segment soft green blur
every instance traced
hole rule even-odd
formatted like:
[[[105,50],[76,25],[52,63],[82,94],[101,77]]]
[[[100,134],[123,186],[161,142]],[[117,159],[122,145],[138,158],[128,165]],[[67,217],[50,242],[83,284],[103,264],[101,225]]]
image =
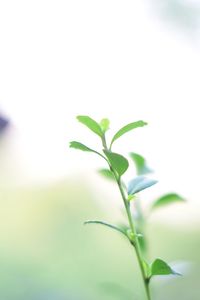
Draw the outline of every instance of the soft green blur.
[[[83,300],[118,299],[145,299],[142,283],[134,253],[128,242],[116,232],[100,226],[94,225],[82,226],[85,219],[104,219],[108,220],[108,216],[91,191],[89,180],[76,177],[59,183],[43,187],[1,189],[0,196],[0,299],[7,300],[33,300],[45,300],[79,299]],[[151,260],[157,256],[164,258],[167,262],[176,261],[183,261],[191,263],[189,268],[182,277],[174,278],[154,279],[152,286],[154,299],[170,300],[177,299],[186,299],[199,300],[200,295],[199,288],[200,262],[199,251],[200,247],[199,230],[187,230],[187,225],[181,229],[164,226],[152,221],[148,230]],[[98,181],[95,188],[98,194]]]

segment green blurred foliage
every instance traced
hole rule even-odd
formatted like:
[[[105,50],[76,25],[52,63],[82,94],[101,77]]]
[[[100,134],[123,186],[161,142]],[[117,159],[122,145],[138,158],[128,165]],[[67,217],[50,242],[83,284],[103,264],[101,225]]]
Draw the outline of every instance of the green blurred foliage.
[[[65,299],[74,300],[82,300],[145,299],[144,291],[135,256],[128,242],[119,234],[101,226],[83,226],[83,222],[87,219],[107,219],[105,212],[100,207],[89,187],[82,178],[77,178],[49,186],[24,188],[1,189],[0,196],[0,299],[7,300],[28,300],[61,300]],[[199,250],[200,246],[199,229],[193,230],[187,230],[187,224],[183,229],[178,229],[151,222],[147,229],[152,240],[148,242],[151,246],[149,255],[151,261],[158,255],[170,263],[172,259],[193,262],[192,266],[182,277],[171,280],[157,278],[153,279],[153,292],[155,300],[191,299],[198,300],[200,296],[199,288],[200,263]]]

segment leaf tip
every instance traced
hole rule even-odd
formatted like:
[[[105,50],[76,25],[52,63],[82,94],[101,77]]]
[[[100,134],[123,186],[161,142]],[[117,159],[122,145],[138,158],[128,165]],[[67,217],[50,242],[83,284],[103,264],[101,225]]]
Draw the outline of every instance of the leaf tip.
[[[144,121],[140,121],[144,124],[142,125],[144,126],[148,125],[148,122]]]
[[[87,116],[81,115],[77,115],[76,118],[78,121],[81,121],[82,118]]]
[[[91,221],[89,220],[87,220],[83,222],[83,225],[87,225],[91,223]]]

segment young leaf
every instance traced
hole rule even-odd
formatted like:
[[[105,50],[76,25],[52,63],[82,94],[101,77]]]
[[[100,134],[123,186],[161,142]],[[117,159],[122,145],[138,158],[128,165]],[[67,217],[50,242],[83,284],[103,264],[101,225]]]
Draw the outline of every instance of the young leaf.
[[[114,180],[115,179],[113,173],[108,169],[101,169],[99,170],[99,174],[100,174],[110,180]]]
[[[182,275],[176,272],[164,261],[160,259],[156,259],[151,266],[151,276],[160,275]]]
[[[152,208],[153,209],[160,207],[176,202],[183,202],[186,200],[183,197],[175,193],[171,193],[167,194],[159,198],[153,203]]]
[[[134,195],[129,194],[127,198],[128,201],[131,201],[136,199],[137,197]]]
[[[81,143],[76,141],[72,141],[71,143],[70,141],[70,148],[78,149],[79,150],[91,152],[93,152],[95,151],[85,145]]]
[[[119,138],[126,133],[136,128],[145,126],[146,124],[147,126],[147,123],[143,121],[140,120],[140,121],[135,122],[128,124],[120,129],[114,136],[111,142],[111,147],[113,143],[113,142]]]
[[[98,136],[102,137],[103,133],[100,125],[94,120],[88,116],[77,116],[78,121],[85,125],[86,126],[92,131],[98,135]]]
[[[105,226],[106,226],[117,231],[121,233],[127,237],[126,232],[122,229],[116,226],[103,221],[94,220],[90,220],[85,222],[84,221],[84,225],[91,224],[99,224]]]
[[[107,119],[105,118],[101,120],[100,124],[101,128],[104,133],[109,129],[110,121]]]
[[[117,170],[118,175],[120,176],[124,174],[128,168],[129,164],[127,159],[121,155],[116,153],[105,150],[104,151],[104,152],[108,159],[111,165],[116,172]]]
[[[84,151],[91,152],[95,153],[99,155],[105,159],[105,157],[100,153],[92,149],[81,143],[76,141],[72,141],[71,143],[70,141],[70,148],[74,148],[75,149]]]
[[[144,176],[139,176],[130,181],[130,182],[128,186],[128,194],[131,195],[129,194],[133,195],[145,189],[150,187],[158,182],[158,181],[151,179],[148,178]]]
[[[144,259],[142,262],[145,273],[146,278],[150,278],[151,274],[151,267]]]
[[[152,171],[147,165],[146,161],[144,157],[136,153],[132,153],[134,152],[130,153],[130,156],[135,164],[136,169],[137,173],[137,175],[141,175],[151,173]]]

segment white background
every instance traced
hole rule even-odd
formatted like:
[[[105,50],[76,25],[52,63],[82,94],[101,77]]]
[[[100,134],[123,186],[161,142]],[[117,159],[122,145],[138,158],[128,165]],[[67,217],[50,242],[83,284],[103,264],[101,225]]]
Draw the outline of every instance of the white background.
[[[200,97],[200,68],[199,35],[191,29],[179,29],[160,17],[152,1],[82,1],[61,1],[13,1],[8,0],[0,2],[0,110],[12,120],[13,128],[9,135],[4,153],[4,165],[1,169],[1,175],[11,183],[18,182],[22,183],[45,182],[59,179],[67,175],[97,167],[97,162],[89,155],[67,149],[70,140],[79,140],[91,146],[98,147],[97,138],[76,122],[75,116],[79,114],[89,115],[97,120],[106,117],[110,118],[113,132],[126,123],[142,119],[148,122],[149,126],[128,134],[116,144],[116,151],[128,152],[135,151],[145,155],[160,181],[160,189],[164,191],[168,188],[181,192],[197,204],[200,199],[199,185],[200,149],[199,139],[200,119],[199,101]]]

